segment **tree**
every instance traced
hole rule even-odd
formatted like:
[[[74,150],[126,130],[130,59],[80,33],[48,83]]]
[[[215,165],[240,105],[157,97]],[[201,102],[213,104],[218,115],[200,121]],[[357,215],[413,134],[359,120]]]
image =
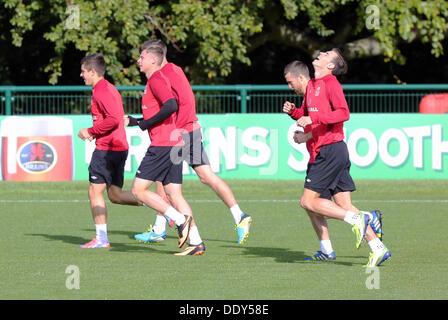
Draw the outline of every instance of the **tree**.
[[[349,0],[281,0],[286,20],[282,18],[282,13],[277,6],[270,3],[266,5],[265,21],[270,27],[270,33],[254,36],[265,38],[260,41],[255,40],[256,43],[263,43],[268,36],[275,38],[306,51],[310,54],[329,44],[345,47],[349,58],[358,55],[383,55],[387,61],[393,60],[404,64],[404,56],[399,47],[400,43],[416,41],[421,41],[432,45],[431,53],[436,56],[443,54],[442,42],[446,37],[448,29],[448,1],[363,0],[359,1]],[[304,19],[305,23],[299,22]]]
[[[250,8],[258,5],[243,1],[220,0],[216,6],[208,2],[182,0],[177,3],[168,4],[142,0],[107,0],[91,1],[85,0],[71,1],[57,0],[49,2],[41,0],[36,1],[6,0],[5,7],[14,11],[10,21],[13,44],[20,47],[25,33],[31,31],[44,12],[53,17],[54,23],[49,30],[42,30],[43,37],[54,44],[54,54],[45,70],[50,74],[49,83],[56,84],[61,74],[64,52],[70,43],[78,50],[86,53],[99,52],[104,54],[110,76],[119,84],[134,84],[139,82],[139,72],[135,63],[139,55],[139,49],[142,42],[155,35],[157,30],[167,41],[172,43],[179,51],[188,46],[195,46],[197,57],[196,62],[200,67],[201,73],[206,74],[208,78],[227,75],[231,69],[231,64],[234,59],[250,64],[246,56],[247,40],[253,33],[261,31],[261,26],[251,14]]]
[[[403,44],[417,42],[431,44],[431,55],[438,57],[443,54],[443,45],[448,29],[448,1],[384,0],[282,0],[278,1],[256,0],[220,0],[206,1],[188,0],[166,1],[126,0],[52,0],[4,0],[4,8],[8,11],[12,44],[18,47],[23,46],[23,39],[29,32],[37,32],[52,45],[53,51],[45,69],[49,76],[49,83],[56,84],[62,73],[62,66],[67,58],[65,54],[70,47],[82,53],[100,52],[104,54],[108,67],[108,73],[117,84],[140,84],[140,75],[135,62],[138,58],[141,43],[149,38],[157,36],[162,38],[176,54],[188,56],[185,67],[194,83],[217,82],[231,74],[234,63],[250,65],[249,54],[269,41],[297,48],[311,57],[319,50],[332,46],[345,47],[347,58],[380,56],[389,61],[404,65],[407,55],[400,49]]]

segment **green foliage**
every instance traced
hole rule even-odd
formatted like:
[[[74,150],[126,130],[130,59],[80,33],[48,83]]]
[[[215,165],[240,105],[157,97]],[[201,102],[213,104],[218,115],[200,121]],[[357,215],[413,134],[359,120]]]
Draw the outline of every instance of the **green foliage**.
[[[207,1],[185,0],[168,1],[144,0],[52,0],[3,0],[3,7],[9,14],[10,32],[13,45],[19,47],[24,46],[23,40],[26,33],[38,27],[43,38],[54,44],[54,54],[44,69],[49,75],[49,83],[56,84],[61,74],[65,51],[71,46],[84,53],[101,52],[105,56],[109,74],[117,84],[139,84],[140,76],[136,63],[141,43],[151,37],[160,36],[178,50],[196,57],[189,68],[194,79],[208,79],[214,81],[229,75],[235,62],[251,65],[248,56],[254,37],[265,32],[266,15],[272,14],[266,8],[279,9],[283,16],[276,26],[289,28],[299,35],[297,47],[306,47],[308,52],[321,49],[328,42],[342,47],[347,42],[366,37],[378,42],[385,60],[404,64],[406,58],[399,46],[415,41],[431,44],[431,53],[437,57],[443,54],[443,45],[448,29],[448,1],[386,0],[281,0],[278,4],[262,0],[219,0]],[[343,36],[327,20],[332,17],[338,19],[339,25],[349,25],[349,34]],[[378,14],[377,25],[373,27],[366,26],[374,14],[366,9],[373,5]],[[357,18],[349,22],[343,14],[355,8]],[[313,33],[313,41],[300,35]],[[298,23],[308,28],[297,28]],[[281,43],[281,38],[275,40]]]
[[[56,84],[61,72],[64,52],[69,44],[73,44],[79,51],[87,53],[101,52],[105,57],[109,74],[118,84],[130,84],[135,83],[139,76],[139,72],[134,62],[138,59],[139,49],[143,39],[148,38],[150,29],[145,20],[144,14],[148,9],[148,1],[140,0],[123,0],[109,1],[105,0],[93,1],[79,0],[71,7],[67,5],[67,1],[59,0],[51,2],[50,13],[56,23],[43,33],[44,38],[54,43],[55,55],[44,70],[50,73],[49,83]],[[31,21],[44,12],[38,12],[43,6],[42,1],[33,1],[28,6],[21,1],[15,0],[8,0],[5,6],[19,9],[11,20],[11,25],[20,27],[11,30],[15,45],[22,46],[23,33],[31,29],[33,25]]]
[[[305,1],[297,0],[281,0],[283,6],[285,10],[285,15],[287,19],[292,20],[298,18],[300,13],[308,16],[309,20],[309,26],[317,32],[319,36],[326,37],[334,34],[334,30],[330,29],[324,25],[323,20],[327,14],[334,12],[335,10],[349,2],[351,2],[354,0],[309,0]]]
[[[204,71],[210,79],[219,76],[226,76],[230,73],[233,58],[249,65],[250,61],[246,55],[247,48],[249,44],[248,39],[251,35],[263,31],[259,16],[254,14],[263,2],[253,4],[249,1],[221,0],[205,2],[185,0],[181,0],[177,3],[172,5],[172,14],[164,24],[173,26],[171,35],[184,46],[194,46],[198,47],[196,62],[204,67]]]
[[[437,57],[444,53],[442,45],[448,30],[448,1],[392,0],[363,0],[358,2],[356,33],[367,30],[373,33],[374,38],[380,42],[386,61],[393,60],[401,64],[405,63],[405,58],[399,48],[400,42],[409,42],[418,39],[424,43],[431,43],[432,48],[431,53]],[[286,19],[297,19],[305,14],[309,19],[309,25],[320,37],[327,37],[333,35],[335,31],[325,26],[325,17],[345,5],[356,1],[350,0],[280,0],[285,10]],[[374,5],[378,11],[378,19],[379,25],[371,28],[365,27],[373,12],[369,13],[367,8]],[[342,22],[345,17],[340,17]]]
[[[41,9],[41,1],[31,1],[31,3],[27,5],[23,1],[19,0],[6,0],[4,5],[7,8],[16,10],[14,14],[10,21],[12,27],[11,31],[13,38],[13,44],[17,46],[21,46],[23,38],[24,33],[28,31],[32,30],[34,24],[33,15],[34,11]]]
[[[402,41],[409,42],[418,39],[424,43],[430,43],[432,47],[431,53],[437,57],[444,53],[442,45],[448,29],[448,1],[433,1],[401,0],[397,1],[389,0],[383,0],[381,1],[366,1],[366,4],[371,3],[378,6],[380,13],[380,27],[374,31],[374,35],[380,42],[383,49],[386,59],[391,59],[403,64],[405,61],[403,54],[399,49],[399,43]]]

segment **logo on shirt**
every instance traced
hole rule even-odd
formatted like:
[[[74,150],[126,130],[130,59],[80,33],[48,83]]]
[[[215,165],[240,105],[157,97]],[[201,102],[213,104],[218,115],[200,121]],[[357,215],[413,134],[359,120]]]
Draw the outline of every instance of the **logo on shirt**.
[[[146,105],[142,105],[142,110],[146,110],[147,109]]]
[[[319,96],[320,90],[321,87],[320,86],[316,89],[315,93],[315,96]]]
[[[317,107],[308,107],[308,111],[311,112],[318,112],[319,111]]]

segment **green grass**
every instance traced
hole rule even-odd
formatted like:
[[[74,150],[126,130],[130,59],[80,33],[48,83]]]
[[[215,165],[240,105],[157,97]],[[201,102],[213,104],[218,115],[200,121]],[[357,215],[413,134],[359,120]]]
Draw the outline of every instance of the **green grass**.
[[[147,208],[108,204],[109,215],[108,222],[110,249],[92,250],[79,249],[78,246],[94,237],[94,228],[87,199],[88,182],[26,183],[0,182],[0,299],[104,299],[229,300],[252,299],[271,300],[322,299],[448,299],[448,284],[446,277],[448,235],[446,229],[448,218],[448,181],[439,180],[357,181],[358,191],[353,193],[354,205],[363,210],[380,209],[384,212],[385,243],[392,252],[392,258],[379,268],[380,289],[368,289],[365,282],[369,276],[363,267],[370,252],[365,244],[359,251],[354,248],[354,236],[346,223],[333,220],[329,221],[332,240],[338,259],[332,262],[307,262],[302,259],[320,248],[308,218],[297,202],[302,191],[303,181],[256,181],[232,180],[228,181],[243,210],[253,216],[254,220],[248,242],[244,245],[238,245],[231,215],[228,210],[212,191],[197,181],[187,180],[184,184],[184,195],[191,206],[207,250],[205,255],[194,257],[174,257],[173,253],[178,252],[176,230],[169,229],[166,241],[158,244],[138,244],[132,237],[154,221],[154,212]],[[66,288],[66,267],[76,265],[80,271],[80,290]],[[125,189],[132,183],[126,180]]]

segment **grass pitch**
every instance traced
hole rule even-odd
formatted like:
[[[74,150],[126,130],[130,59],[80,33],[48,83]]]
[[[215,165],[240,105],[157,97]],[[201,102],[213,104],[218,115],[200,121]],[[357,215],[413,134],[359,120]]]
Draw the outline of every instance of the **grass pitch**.
[[[168,237],[164,242],[150,245],[137,243],[132,237],[154,222],[154,211],[144,207],[121,206],[108,203],[108,226],[111,249],[79,249],[79,245],[90,240],[95,234],[87,197],[88,182],[26,183],[0,181],[0,299],[65,299],[236,300],[361,299],[448,299],[448,282],[446,276],[448,235],[446,229],[448,218],[448,181],[438,180],[357,181],[358,191],[353,193],[353,203],[362,210],[381,209],[384,215],[384,242],[392,252],[392,257],[380,267],[373,288],[371,278],[363,266],[367,261],[369,252],[367,244],[357,251],[350,226],[340,221],[330,220],[329,225],[337,260],[330,262],[309,262],[302,259],[319,249],[319,244],[307,216],[297,203],[303,187],[302,181],[256,181],[232,180],[228,181],[243,210],[254,218],[248,242],[238,246],[232,217],[225,206],[210,189],[195,180],[186,180],[184,184],[184,195],[191,206],[207,250],[205,255],[194,257],[177,257],[172,255],[177,251],[177,231],[168,229]],[[79,289],[67,289],[67,282],[70,276],[70,265],[79,269]],[[126,181],[125,189],[130,187],[131,181]]]

